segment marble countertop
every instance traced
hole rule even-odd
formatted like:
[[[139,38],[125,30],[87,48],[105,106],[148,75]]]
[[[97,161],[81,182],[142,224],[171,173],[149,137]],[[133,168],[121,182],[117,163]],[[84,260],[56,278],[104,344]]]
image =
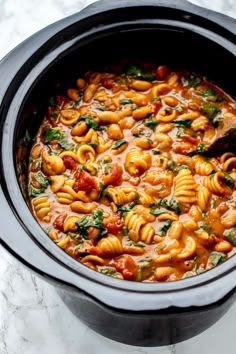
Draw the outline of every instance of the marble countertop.
[[[197,337],[179,344],[158,348],[144,348],[128,346],[106,339],[86,327],[67,309],[51,286],[33,275],[14,259],[0,245],[0,354],[89,354],[93,353],[100,354],[121,354],[125,353],[140,354],[200,354],[220,354],[224,352],[228,354],[235,354],[235,331],[236,303],[231,309],[218,323]],[[0,59],[20,42],[45,26],[80,10],[95,0],[40,0],[0,0]],[[190,0],[194,3],[226,14],[236,18],[236,0]]]

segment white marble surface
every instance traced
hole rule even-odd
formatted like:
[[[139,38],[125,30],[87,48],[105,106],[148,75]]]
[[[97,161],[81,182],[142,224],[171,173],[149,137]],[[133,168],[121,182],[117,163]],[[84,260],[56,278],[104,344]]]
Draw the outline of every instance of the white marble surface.
[[[20,264],[18,263],[0,246],[0,354],[95,354],[123,354],[127,353],[138,354],[200,354],[220,354],[224,353],[231,354],[236,354],[235,338],[236,304],[230,310],[219,322],[199,336],[180,344],[159,348],[136,348],[111,341],[95,333],[82,324],[78,319],[74,317],[61,301],[51,286],[33,275]],[[0,0],[0,59],[21,41],[45,26],[63,17],[75,13],[94,0]],[[192,2],[224,13],[236,18],[236,0],[191,0]]]

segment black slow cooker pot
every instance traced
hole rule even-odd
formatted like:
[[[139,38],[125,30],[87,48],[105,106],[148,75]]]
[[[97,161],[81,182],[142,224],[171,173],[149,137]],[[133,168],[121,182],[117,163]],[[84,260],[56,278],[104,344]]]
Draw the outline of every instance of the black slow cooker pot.
[[[0,65],[0,98],[1,102],[0,115],[0,133],[1,155],[0,174],[1,242],[6,249],[32,271],[56,287],[61,297],[75,315],[90,327],[105,336],[124,343],[143,346],[165,345],[185,340],[203,331],[216,322],[230,307],[234,300],[236,281],[236,256],[232,257],[217,268],[192,278],[168,283],[142,283],[119,280],[94,271],[77,262],[65,253],[52,242],[33,217],[28,207],[25,188],[28,148],[20,147],[27,128],[31,136],[35,134],[45,113],[49,97],[71,85],[78,76],[89,69],[97,69],[120,58],[151,58],[161,63],[185,67],[207,76],[232,95],[236,95],[236,23],[233,19],[198,7],[184,1],[146,0],[103,0],[88,7],[79,13],[64,19],[42,30],[25,41],[3,59]]]

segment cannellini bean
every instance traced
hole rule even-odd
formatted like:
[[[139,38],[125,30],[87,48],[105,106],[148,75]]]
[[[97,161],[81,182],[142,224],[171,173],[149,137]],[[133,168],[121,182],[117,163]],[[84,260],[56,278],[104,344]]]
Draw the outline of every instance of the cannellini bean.
[[[165,278],[169,276],[173,273],[175,269],[172,267],[158,267],[155,272],[154,275],[156,279],[156,280],[160,281],[165,279]]]
[[[118,124],[112,124],[108,127],[107,132],[109,139],[118,140],[123,139],[124,135],[123,136],[123,132]]]
[[[141,80],[134,80],[131,84],[130,86],[134,89],[138,91],[145,91],[149,90],[152,86],[152,84],[150,82]]]
[[[34,159],[36,159],[40,157],[42,150],[42,146],[39,144],[37,144],[32,148],[31,153],[31,157]]]
[[[219,242],[219,243],[215,245],[215,251],[220,252],[224,252],[226,253],[231,251],[232,249],[232,245],[227,241],[223,241]]]
[[[162,100],[164,103],[171,107],[173,107],[177,106],[179,101],[177,100],[178,99],[172,96],[165,96],[167,97],[163,97]]]
[[[97,85],[93,83],[91,83],[91,85],[90,83],[86,89],[85,89],[83,98],[85,102],[87,102],[91,100],[94,96],[95,93],[97,89]]]
[[[132,113],[134,119],[137,120],[143,119],[145,118],[152,113],[152,109],[151,106],[143,106],[145,107],[141,107],[133,111],[133,115]]]
[[[119,122],[120,118],[119,114],[115,112],[109,111],[103,111],[99,113],[99,118],[101,122],[106,124],[117,123]]]
[[[228,210],[221,218],[221,221],[222,225],[226,228],[230,228],[236,225],[236,210],[233,210],[232,209]]]

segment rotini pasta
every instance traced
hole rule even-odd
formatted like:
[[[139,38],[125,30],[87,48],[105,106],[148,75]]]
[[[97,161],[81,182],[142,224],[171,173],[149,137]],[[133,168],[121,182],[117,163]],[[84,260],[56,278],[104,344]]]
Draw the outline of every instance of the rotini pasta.
[[[132,65],[125,61],[115,73],[111,70],[89,72],[75,80],[75,87],[67,90],[65,96],[57,95],[49,100],[50,106],[37,134],[30,154],[28,187],[33,213],[52,241],[79,262],[95,271],[121,279],[154,282],[173,281],[208,270],[236,252],[235,234],[236,218],[235,186],[236,182],[236,152],[226,152],[220,156],[207,158],[206,153],[208,146],[217,135],[218,127],[227,115],[236,115],[235,105],[230,97],[204,78],[184,71],[172,71],[166,66],[157,67],[152,63]]]

